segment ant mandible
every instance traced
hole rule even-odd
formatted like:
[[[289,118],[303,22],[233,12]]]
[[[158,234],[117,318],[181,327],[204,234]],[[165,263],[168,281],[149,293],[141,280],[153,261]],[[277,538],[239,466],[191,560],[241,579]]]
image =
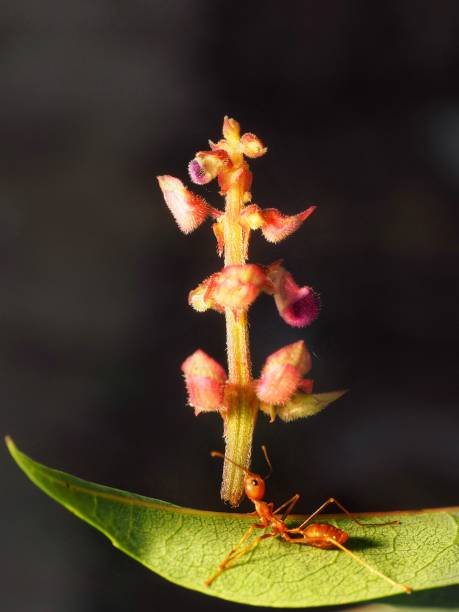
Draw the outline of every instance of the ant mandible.
[[[408,594],[412,592],[411,587],[398,583],[367,563],[344,546],[349,537],[348,533],[327,523],[311,523],[328,505],[335,504],[351,520],[361,527],[370,526],[376,527],[400,524],[399,520],[382,523],[362,523],[357,519],[339,502],[335,498],[330,498],[326,501],[302,523],[298,527],[292,528],[287,527],[285,520],[301,497],[298,493],[294,495],[275,510],[273,503],[264,501],[265,493],[265,480],[271,476],[273,470],[265,446],[261,446],[269,471],[265,478],[247,469],[228,458],[225,458],[245,472],[244,487],[247,497],[253,502],[255,509],[254,515],[259,516],[259,522],[251,525],[237,544],[219,565],[216,571],[205,582],[205,586],[210,586],[218,576],[236,561],[254,549],[260,542],[272,538],[280,537],[288,543],[303,544],[324,549],[330,549],[337,548],[344,552],[371,572],[385,580],[392,585],[403,590]],[[264,529],[270,527],[271,531],[256,538],[248,545],[241,548],[255,529]],[[217,451],[212,451],[211,456],[225,459],[224,455]]]

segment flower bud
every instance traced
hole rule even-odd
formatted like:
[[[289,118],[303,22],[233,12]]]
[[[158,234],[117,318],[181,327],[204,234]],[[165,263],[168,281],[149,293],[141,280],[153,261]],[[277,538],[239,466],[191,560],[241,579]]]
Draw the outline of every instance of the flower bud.
[[[310,286],[298,287],[290,273],[277,263],[268,268],[268,272],[267,276],[272,283],[274,288],[274,297],[277,308],[282,319],[288,324],[294,327],[304,327],[311,324],[318,316],[320,308],[320,301],[318,296]]]
[[[195,414],[197,415],[201,412],[217,411],[222,405],[224,397],[224,385],[227,377],[225,371],[222,366],[203,351],[199,349],[185,360],[181,367],[185,377],[185,381],[189,397],[189,404],[195,408]]]
[[[287,403],[299,386],[303,375],[309,371],[311,367],[311,357],[302,340],[286,346],[280,349],[268,357],[262,370],[260,379],[257,384],[257,397],[266,404],[281,405]]]
[[[211,212],[211,208],[203,198],[194,194],[187,189],[180,180],[172,176],[164,175],[157,178],[166,203],[181,231],[186,234],[191,232],[199,226]]]
[[[256,135],[252,133],[244,133],[240,140],[242,147],[243,152],[247,157],[252,158],[257,158],[264,155],[267,151],[267,149]]]
[[[231,144],[235,144],[239,142],[240,136],[240,125],[235,119],[225,116],[224,119],[222,132],[225,139]]]
[[[211,299],[224,308],[229,308],[234,310],[247,309],[257,297],[266,284],[266,273],[261,267],[255,264],[246,264],[244,265],[233,265],[227,266],[220,272],[214,275],[213,284],[210,290]]]
[[[193,182],[201,185],[209,182],[215,178],[229,163],[229,158],[227,152],[222,150],[218,149],[214,151],[202,151],[198,152],[193,160],[188,164],[188,169],[190,177]]]

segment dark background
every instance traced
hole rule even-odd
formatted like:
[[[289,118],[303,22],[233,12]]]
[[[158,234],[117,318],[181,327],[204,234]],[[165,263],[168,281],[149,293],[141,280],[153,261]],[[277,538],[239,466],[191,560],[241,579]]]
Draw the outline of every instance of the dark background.
[[[209,225],[186,237],[177,230],[154,179],[156,174],[172,174],[186,181],[186,164],[209,138],[218,139],[224,114],[233,116],[268,144],[268,156],[252,162],[254,202],[293,213],[314,202],[320,207],[300,231],[279,245],[268,245],[256,234],[251,243],[251,259],[266,264],[282,256],[300,284],[310,284],[321,293],[323,309],[317,322],[305,330],[293,330],[280,321],[271,298],[261,297],[251,310],[254,373],[268,354],[283,345],[303,337],[315,356],[313,374],[319,391],[349,387],[351,392],[321,415],[298,423],[269,425],[261,415],[255,445],[267,444],[276,470],[267,493],[278,502],[297,491],[303,496],[299,509],[306,513],[332,494],[356,511],[417,508],[459,504],[457,344],[457,230],[455,222],[459,180],[458,5],[457,1],[339,2],[80,1],[18,0],[3,3],[0,16],[0,115],[1,429],[34,458],[84,478],[193,507],[223,509],[219,496],[220,465],[209,457],[209,450],[222,447],[221,423],[214,414],[195,418],[187,402],[179,368],[183,359],[200,346],[224,364],[224,320],[216,313],[198,314],[187,306],[187,291],[220,266]],[[231,611],[239,607],[173,586],[113,549],[101,535],[73,517],[30,485],[4,451],[0,464],[2,488],[2,611],[95,612],[174,608]],[[194,190],[219,205],[215,183]],[[255,450],[254,465],[262,468],[261,454]]]

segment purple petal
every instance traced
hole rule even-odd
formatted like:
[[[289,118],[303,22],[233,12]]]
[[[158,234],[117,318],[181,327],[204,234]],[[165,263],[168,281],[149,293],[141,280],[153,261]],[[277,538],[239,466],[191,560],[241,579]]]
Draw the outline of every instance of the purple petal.
[[[294,327],[304,327],[310,325],[318,316],[320,309],[320,299],[313,289],[305,286],[299,289],[295,300],[291,301],[283,310],[279,310],[281,316],[285,322]]]
[[[202,185],[206,184],[212,180],[211,176],[200,164],[195,158],[189,162],[188,169],[189,174],[192,181],[196,184]]]

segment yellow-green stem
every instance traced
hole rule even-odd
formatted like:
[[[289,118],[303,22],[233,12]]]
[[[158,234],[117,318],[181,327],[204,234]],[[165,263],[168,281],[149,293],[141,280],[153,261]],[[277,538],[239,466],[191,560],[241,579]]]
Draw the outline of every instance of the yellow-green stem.
[[[247,311],[226,310],[225,314],[226,320],[228,367],[229,382],[233,389],[229,411],[225,426],[226,449],[221,492],[222,498],[233,506],[239,505],[243,492],[244,472],[225,458],[228,458],[242,466],[249,468],[253,433],[257,412],[257,408],[252,387]],[[237,183],[229,189],[226,198],[226,210],[223,222],[225,247],[225,266],[245,263],[242,228],[238,221],[242,205],[241,185]]]

